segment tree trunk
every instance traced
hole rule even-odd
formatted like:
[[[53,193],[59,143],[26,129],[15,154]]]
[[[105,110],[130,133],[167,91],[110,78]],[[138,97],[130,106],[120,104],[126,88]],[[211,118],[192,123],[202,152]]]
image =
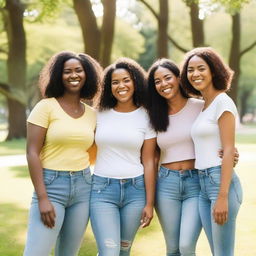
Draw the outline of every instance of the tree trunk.
[[[90,0],[73,0],[74,8],[74,9],[76,13],[82,30],[83,39],[84,43],[84,48],[85,52],[94,58],[98,60],[99,60],[100,56],[100,30],[98,29],[96,17],[94,14]]]
[[[164,57],[168,58],[168,24],[169,20],[168,0],[159,0],[159,5],[160,11],[158,17],[158,37],[157,48],[158,56],[159,58]]]
[[[234,15],[230,17],[232,17],[232,39],[230,52],[229,61],[229,65],[231,69],[235,72],[234,77],[232,84],[231,90],[230,90],[229,94],[235,103],[237,103],[238,87],[239,80],[240,74],[240,49],[241,33],[240,16],[239,12]]]
[[[248,103],[247,105],[248,100],[250,97],[253,90],[251,89],[247,89],[246,91],[246,89],[241,93],[240,100],[240,122],[244,123],[243,122],[243,116],[247,113],[247,109]]]
[[[8,13],[7,18],[7,26],[8,48],[9,48],[8,55],[7,65],[8,69],[8,84],[10,84],[11,90],[15,92],[24,92],[26,87],[26,41],[25,32],[23,24],[23,13],[25,9],[23,5],[20,0],[7,0],[6,3],[6,9]],[[26,136],[26,107],[19,102],[13,99],[8,98],[8,107],[9,117],[8,115],[9,132],[6,140],[10,140],[14,138],[21,138]]]
[[[203,20],[200,20],[199,17],[199,8],[197,3],[193,2],[191,3],[188,4],[188,5],[190,9],[190,19],[191,23],[192,39],[193,47],[197,47],[204,46],[205,44],[203,24]]]
[[[103,67],[105,67],[109,65],[111,60],[112,44],[113,44],[115,27],[116,7],[116,0],[102,0],[102,2],[104,9],[104,13],[101,30],[101,48],[100,53],[101,51],[100,61]]]

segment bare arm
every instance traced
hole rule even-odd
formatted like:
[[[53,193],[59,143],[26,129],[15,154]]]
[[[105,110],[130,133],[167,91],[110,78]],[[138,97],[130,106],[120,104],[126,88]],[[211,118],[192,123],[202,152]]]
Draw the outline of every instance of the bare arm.
[[[41,163],[40,158],[40,153],[42,149],[46,135],[47,129],[30,123],[28,123],[27,128],[27,158],[29,170],[32,182],[34,186],[37,196],[38,196],[39,208],[41,214],[41,218],[43,222],[47,227],[52,228],[55,223],[55,212],[53,206],[49,200],[46,190],[43,177],[43,172]]]
[[[223,150],[223,158],[221,168],[221,181],[219,193],[213,211],[213,215],[216,223],[223,225],[227,222],[228,216],[228,199],[229,189],[232,177],[233,172],[234,152],[235,130],[235,119],[232,113],[225,111],[219,119],[218,122],[220,132],[220,136]]]
[[[95,141],[92,146],[88,149],[89,159],[91,165],[95,164],[97,153],[97,147],[95,143]]]
[[[142,223],[141,227],[145,227],[149,225],[153,216],[154,203],[155,195],[156,172],[155,155],[156,141],[156,137],[151,139],[145,140],[142,149],[142,163],[144,167],[144,174],[146,193],[146,205],[143,210],[141,222]]]

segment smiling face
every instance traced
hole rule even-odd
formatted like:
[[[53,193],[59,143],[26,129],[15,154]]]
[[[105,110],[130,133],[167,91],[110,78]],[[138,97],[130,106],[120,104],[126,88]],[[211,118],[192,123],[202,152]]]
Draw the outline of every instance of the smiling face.
[[[117,69],[112,72],[111,86],[111,90],[113,95],[116,99],[118,104],[123,103],[132,103],[133,101],[134,87],[134,83],[129,72],[125,69]]]
[[[187,78],[192,86],[197,90],[202,92],[203,91],[208,89],[213,86],[212,78],[212,74],[210,68],[206,62],[201,58],[195,55],[189,60],[187,70]]]
[[[160,67],[157,68],[154,74],[154,79],[156,91],[164,98],[168,100],[170,100],[174,98],[175,96],[180,94],[179,84],[180,80],[180,78],[176,76],[168,69],[160,66]]]
[[[65,92],[68,93],[79,93],[82,87],[83,87],[86,80],[86,75],[82,65],[79,60],[73,58],[68,60],[64,63],[62,78],[64,87],[65,87]]]

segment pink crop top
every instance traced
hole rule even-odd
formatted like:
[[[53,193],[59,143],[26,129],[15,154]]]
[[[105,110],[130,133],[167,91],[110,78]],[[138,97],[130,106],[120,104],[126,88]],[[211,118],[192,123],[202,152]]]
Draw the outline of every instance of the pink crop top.
[[[191,128],[193,123],[197,117],[204,105],[204,101],[197,99],[189,98],[185,106],[177,113],[169,116],[169,125],[166,132],[159,132],[157,135],[157,143],[161,151],[160,163],[169,163],[191,159],[195,159],[194,145],[191,136]]]

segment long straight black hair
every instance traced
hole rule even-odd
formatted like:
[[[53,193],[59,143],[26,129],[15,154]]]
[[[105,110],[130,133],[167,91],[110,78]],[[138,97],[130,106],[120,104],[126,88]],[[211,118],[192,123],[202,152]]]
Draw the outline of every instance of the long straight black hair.
[[[172,61],[168,59],[162,58],[164,59],[160,59],[153,63],[148,72],[147,89],[147,108],[149,115],[150,121],[153,128],[158,132],[162,132],[166,131],[169,125],[169,107],[166,99],[161,96],[156,90],[154,77],[156,70],[160,67],[166,68],[172,72],[177,78],[180,77],[180,71],[177,65]],[[184,98],[189,98],[188,94],[184,90],[180,85],[179,87],[181,94]]]

